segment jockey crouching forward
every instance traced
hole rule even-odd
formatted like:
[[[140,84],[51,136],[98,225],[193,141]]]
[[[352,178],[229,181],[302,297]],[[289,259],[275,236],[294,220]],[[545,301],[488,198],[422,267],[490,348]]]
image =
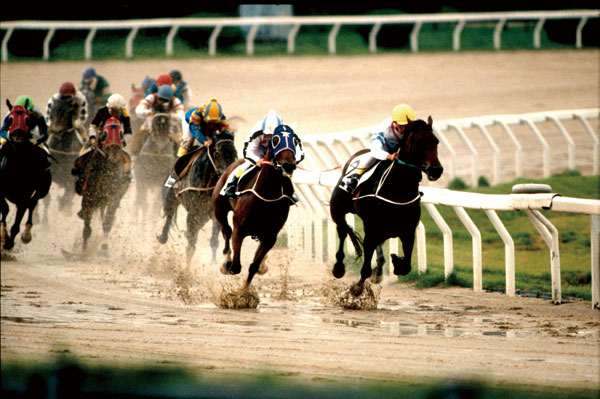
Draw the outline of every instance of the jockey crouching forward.
[[[353,194],[357,187],[361,176],[377,162],[386,159],[393,160],[398,158],[398,151],[408,123],[415,120],[414,110],[408,104],[400,104],[394,108],[392,116],[385,119],[380,125],[377,131],[372,135],[369,145],[370,151],[358,157],[353,161],[358,163],[354,170],[354,173],[348,173],[342,180],[339,187],[351,194]]]
[[[112,94],[108,99],[106,106],[99,109],[91,123],[88,136],[88,140],[82,149],[78,158],[74,164],[85,164],[85,162],[78,161],[83,157],[87,157],[91,151],[92,147],[99,147],[105,138],[102,134],[98,135],[98,130],[102,133],[107,120],[112,117],[118,119],[122,127],[123,134],[132,134],[129,112],[126,108],[126,103],[123,97],[118,94]],[[124,155],[122,158],[123,170],[127,179],[131,179],[131,160],[128,153],[123,149],[121,149]],[[76,176],[81,176],[85,171],[74,168],[71,173]],[[126,142],[122,136],[121,139],[125,146]]]
[[[51,133],[59,133],[64,130],[69,131],[75,131],[82,142],[85,135],[84,123],[87,118],[87,103],[86,98],[82,92],[75,89],[74,83],[66,82],[59,87],[59,92],[54,94],[48,101],[46,109],[46,122]]]
[[[237,186],[240,177],[251,167],[256,166],[260,167],[265,160],[267,155],[271,138],[276,129],[284,126],[283,122],[274,109],[271,109],[261,120],[257,122],[249,132],[243,148],[243,156],[246,160],[240,165],[229,175],[226,183],[219,194],[233,199],[236,196]],[[296,163],[301,162],[304,158],[301,142],[296,133],[292,132],[296,143]],[[289,179],[289,186],[284,189],[286,193],[295,203],[299,200],[294,195],[293,183]]]
[[[137,155],[148,137],[151,129],[151,119],[149,116],[159,113],[164,113],[169,114],[170,126],[170,134],[180,138],[180,133],[178,127],[181,121],[184,117],[184,107],[180,100],[174,96],[174,92],[171,86],[163,85],[158,88],[158,91],[145,97],[136,108],[135,112],[138,117],[144,119],[144,123],[140,129],[133,137],[131,145],[131,151],[133,155]]]
[[[233,139],[234,135],[231,131],[221,106],[214,97],[208,103],[203,106],[194,108],[187,112],[182,122],[182,129],[183,133],[181,145],[176,156],[180,157],[188,153],[191,149],[199,144],[201,148],[210,146],[217,135],[227,137]]]
[[[40,109],[34,105],[32,100],[29,96],[23,95],[17,98],[15,102],[15,106],[20,106],[24,108],[26,112],[26,127],[28,139],[40,156],[39,158],[44,168],[51,167],[47,158],[50,153],[44,144],[48,138],[48,129],[43,115]],[[12,132],[19,127],[12,123],[16,121],[9,110],[4,119],[0,131],[0,163],[4,164],[2,161],[5,156],[4,143],[8,140],[12,140]]]

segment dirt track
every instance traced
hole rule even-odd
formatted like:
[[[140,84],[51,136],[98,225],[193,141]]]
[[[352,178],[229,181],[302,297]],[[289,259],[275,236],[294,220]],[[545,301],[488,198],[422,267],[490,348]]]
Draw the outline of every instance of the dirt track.
[[[144,224],[133,218],[133,185],[119,211],[123,221],[114,229],[111,257],[94,257],[85,261],[65,261],[59,250],[76,250],[82,227],[74,205],[70,214],[60,214],[53,203],[49,226],[35,225],[33,242],[26,247],[19,242],[12,261],[2,260],[1,333],[2,360],[50,360],[66,350],[83,361],[184,365],[203,375],[251,374],[267,370],[294,380],[363,382],[428,380],[433,374],[442,379],[473,378],[494,383],[517,383],[537,388],[597,390],[600,386],[600,313],[587,302],[570,302],[556,307],[542,299],[510,298],[494,293],[477,294],[467,289],[430,289],[423,291],[388,282],[383,284],[377,311],[346,311],[330,303],[340,285],[329,278],[329,266],[299,261],[295,254],[278,250],[269,258],[270,272],[255,279],[261,302],[257,310],[222,310],[212,303],[223,285],[238,284],[238,277],[221,277],[206,250],[197,251],[191,271],[184,267],[185,241],[183,233],[173,233],[167,246],[161,247],[153,240],[160,222],[157,216]],[[599,51],[577,52],[536,52],[358,57],[223,59],[193,61],[94,63],[98,71],[109,79],[114,91],[128,95],[132,83],[139,84],[145,75],[153,76],[179,67],[200,103],[216,96],[229,114],[243,117],[236,143],[241,146],[247,128],[273,107],[288,121],[296,121],[301,134],[338,131],[377,124],[399,102],[411,103],[419,115],[430,114],[439,119],[495,114],[598,107]],[[65,80],[77,80],[87,63],[2,64],[1,83],[3,100],[27,92],[41,108]]]

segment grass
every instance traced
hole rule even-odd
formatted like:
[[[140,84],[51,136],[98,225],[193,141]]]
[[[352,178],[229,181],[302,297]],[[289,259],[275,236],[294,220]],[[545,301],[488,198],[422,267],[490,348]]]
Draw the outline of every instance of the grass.
[[[473,287],[473,277],[472,238],[452,208],[444,206],[436,206],[453,233],[454,272],[448,279],[444,279],[444,262],[443,235],[426,210],[422,208],[422,219],[426,233],[427,263],[427,272],[420,276],[416,270],[416,255],[412,255],[413,270],[409,275],[397,278],[403,282],[412,282],[418,287],[447,286],[454,285],[468,287]],[[591,300],[590,216],[577,214],[555,212],[550,210],[540,212],[558,229],[562,295],[568,297],[574,297],[587,300]],[[515,246],[515,271],[516,287],[517,291],[551,292],[550,261],[549,249],[524,212],[516,211],[499,212],[497,214],[513,238]],[[482,210],[467,209],[467,212],[480,231],[482,239],[483,289],[505,291],[505,267],[504,244],[486,215]],[[571,171],[540,180],[519,179],[513,182],[490,187],[463,190],[485,194],[509,194],[513,184],[529,182],[548,184],[552,187],[552,191],[568,197],[600,199],[600,176],[583,176]],[[349,268],[354,273],[358,273],[361,261],[355,261]],[[363,229],[357,217],[356,227],[360,233]]]

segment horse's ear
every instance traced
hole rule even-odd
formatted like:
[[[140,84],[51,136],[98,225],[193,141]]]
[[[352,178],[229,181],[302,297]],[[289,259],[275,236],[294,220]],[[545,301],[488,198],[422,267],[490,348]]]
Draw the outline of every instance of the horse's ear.
[[[132,87],[132,91],[135,91],[136,89],[135,85],[133,82],[131,86]]]
[[[428,116],[427,122],[429,126],[432,126],[433,121],[431,116]]]
[[[6,101],[7,107],[10,109],[8,110],[12,110],[12,104],[11,104],[9,99],[7,97]]]

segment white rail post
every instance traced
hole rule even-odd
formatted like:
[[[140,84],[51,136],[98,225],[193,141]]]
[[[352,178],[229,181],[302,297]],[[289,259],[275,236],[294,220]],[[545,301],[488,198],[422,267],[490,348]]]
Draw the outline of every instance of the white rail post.
[[[421,21],[417,21],[419,22],[416,22],[410,34],[410,38],[411,48],[412,52],[418,52],[419,49],[418,40],[419,33],[421,29],[423,23]]]
[[[341,26],[341,24],[340,23],[336,23],[329,34],[328,39],[328,50],[329,54],[336,54],[336,38]]]
[[[542,146],[543,156],[543,178],[550,177],[551,173],[550,162],[550,149],[549,145],[537,127],[528,117],[522,119],[531,129],[535,135]]]
[[[441,215],[437,210],[433,204],[427,203],[423,203],[424,206],[429,213],[436,224],[441,230],[443,235],[444,251],[444,273],[446,279],[453,271],[453,242],[452,233],[449,227]]]
[[[456,213],[471,235],[472,239],[473,269],[473,290],[476,292],[482,292],[482,251],[481,236],[480,232],[463,207],[452,206]]]
[[[492,168],[493,172],[492,181],[492,185],[497,185],[500,181],[500,151],[498,147],[493,139],[485,127],[482,123],[476,122],[475,124],[480,130],[493,150],[493,166]]]
[[[567,141],[568,145],[568,161],[569,169],[574,170],[576,169],[575,158],[575,144],[573,140],[562,124],[560,122],[556,116],[549,116],[548,118],[552,120],[557,127],[559,131]]]
[[[496,25],[494,30],[493,37],[494,49],[496,50],[500,50],[501,48],[501,34],[503,29],[506,22],[506,20],[504,19],[500,19]]]
[[[165,44],[166,50],[166,56],[168,57],[172,57],[173,53],[173,42],[179,28],[179,26],[177,25],[173,25],[168,34],[166,40],[166,46]]]
[[[84,47],[85,60],[90,60],[92,57],[92,42],[97,30],[95,27],[91,28],[85,40]]]
[[[457,156],[456,152],[451,145],[441,130],[435,129],[434,130],[434,131],[436,135],[440,140],[444,146],[449,152],[451,157],[451,168],[452,172],[450,175],[450,180],[454,179],[455,178],[457,174],[456,167],[456,162]],[[445,171],[444,171],[446,174],[446,168],[445,166]]]
[[[522,176],[522,147],[520,143],[512,131],[508,126],[506,122],[502,121],[497,121],[503,128],[515,146],[515,177],[518,178]]]
[[[377,52],[377,36],[379,32],[382,25],[379,21],[378,23],[375,23],[369,34],[369,50],[372,54]]]
[[[464,20],[460,20],[456,26],[453,32],[453,50],[455,51],[459,51],[461,46],[461,40],[460,40],[462,32],[466,23],[466,21]]]
[[[591,235],[590,239],[591,247],[591,263],[592,307],[595,308],[600,308],[600,215],[591,215]]]
[[[420,220],[416,230],[417,245],[418,263],[418,273],[422,274],[426,273],[427,267],[426,242],[426,237],[425,228],[422,222]]]
[[[575,117],[579,119],[590,136],[593,142],[592,152],[593,162],[593,174],[598,174],[600,170],[599,164],[600,150],[600,139],[597,137],[588,121],[580,114],[575,114]]]
[[[514,242],[508,231],[494,210],[485,209],[484,211],[499,234],[505,246],[505,277],[506,281],[505,294],[508,296],[515,296],[516,292],[515,281],[515,253]]]
[[[461,127],[457,125],[452,125],[468,148],[472,155],[471,181],[472,186],[476,187],[479,176],[479,171],[478,167],[479,161],[479,155],[477,151],[474,146],[465,133]]]
[[[552,301],[557,304],[562,303],[560,268],[560,261],[558,231],[538,210],[524,210],[529,218],[544,240],[550,251],[551,274],[552,284]]]
[[[55,28],[50,28],[44,40],[43,47],[43,60],[48,61],[50,57],[50,43],[53,36],[55,32]]]
[[[545,18],[540,18],[537,23],[534,30],[534,37],[533,41],[534,47],[535,49],[539,49],[541,46],[541,31],[543,26],[545,22]]]
[[[132,58],[133,56],[133,42],[138,32],[139,28],[138,26],[134,26],[127,37],[126,42],[126,49],[125,54],[126,52],[126,58]]]
[[[223,27],[223,25],[216,25],[211,34],[209,40],[209,55],[213,57],[216,55],[216,49],[217,39]]]
[[[299,30],[301,26],[300,24],[295,24],[292,28],[288,34],[287,41],[287,50],[288,54],[293,54],[295,51],[295,39]]]
[[[8,55],[8,42],[15,28],[11,27],[10,27],[2,40],[2,62],[7,62],[9,58]]]
[[[246,46],[247,50],[246,51],[247,55],[253,55],[254,53],[254,44],[256,35],[258,31],[258,29],[260,25],[256,23],[252,24],[252,25],[247,37],[246,42]]]
[[[578,48],[578,49],[582,47],[582,34],[583,28],[587,21],[588,17],[584,16],[585,17],[582,17],[577,27],[576,32],[576,48]]]

